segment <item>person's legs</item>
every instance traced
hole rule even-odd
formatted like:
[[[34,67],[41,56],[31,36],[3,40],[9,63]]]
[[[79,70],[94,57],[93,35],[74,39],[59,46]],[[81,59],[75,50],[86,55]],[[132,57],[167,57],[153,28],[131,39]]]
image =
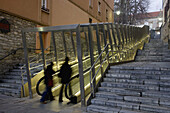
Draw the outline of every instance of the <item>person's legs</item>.
[[[63,92],[64,84],[62,84],[62,86],[60,90],[59,98],[59,102],[63,102],[62,97],[63,96]]]
[[[72,96],[72,92],[71,85],[69,82],[69,96]]]
[[[48,90],[47,86],[45,91],[44,91],[40,100],[40,102],[45,102],[48,91]]]
[[[48,90],[49,97],[50,101],[54,100],[54,98],[52,94],[52,90],[51,92],[52,87],[49,87]]]

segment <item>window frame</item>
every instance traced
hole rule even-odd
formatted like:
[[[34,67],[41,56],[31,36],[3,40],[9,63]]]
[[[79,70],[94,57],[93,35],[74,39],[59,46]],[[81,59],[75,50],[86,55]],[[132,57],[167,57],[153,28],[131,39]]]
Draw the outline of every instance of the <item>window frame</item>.
[[[48,0],[41,0],[41,10],[44,12],[49,13],[48,4]]]
[[[89,0],[89,7],[92,8],[93,8],[93,0]]]
[[[98,14],[101,15],[101,3],[102,2],[98,1]]]

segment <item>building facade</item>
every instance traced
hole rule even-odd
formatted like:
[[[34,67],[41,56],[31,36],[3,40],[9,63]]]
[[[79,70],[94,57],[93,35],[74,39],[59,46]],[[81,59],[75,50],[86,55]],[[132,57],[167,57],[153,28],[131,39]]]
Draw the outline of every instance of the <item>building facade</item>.
[[[143,14],[139,14],[137,19],[137,23],[135,23],[139,26],[148,25],[151,31],[152,30],[159,30],[162,25],[162,21],[163,17],[162,19],[163,14],[162,11],[158,11],[156,12],[152,12]]]
[[[169,50],[170,48],[170,0],[163,0],[163,24],[161,30],[161,38],[166,42],[168,42],[169,46]]]
[[[90,23],[101,22],[113,22],[113,12],[114,0],[0,0],[0,63],[0,72],[2,73],[6,71],[12,67],[13,66],[23,61],[23,52],[22,47],[23,49],[22,40],[22,34],[21,32],[22,28],[32,27],[47,26],[65,25],[72,24]],[[38,49],[40,48],[39,44],[39,40],[38,34],[26,34],[28,35],[29,45],[27,45],[31,48],[35,48]],[[45,46],[49,46],[50,34],[44,34],[43,37],[45,45]],[[17,53],[15,55],[11,52],[16,51],[13,53]],[[8,56],[9,53],[12,53],[12,55]]]

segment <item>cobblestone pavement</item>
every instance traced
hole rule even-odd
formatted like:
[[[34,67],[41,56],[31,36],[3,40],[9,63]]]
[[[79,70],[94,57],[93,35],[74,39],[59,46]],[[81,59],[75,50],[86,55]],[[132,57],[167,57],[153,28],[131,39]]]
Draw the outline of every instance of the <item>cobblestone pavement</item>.
[[[29,99],[29,97],[23,98],[17,98],[4,95],[0,94],[0,113],[57,113],[88,113],[81,109],[81,105],[80,103],[76,104],[66,104],[69,102],[65,98],[63,103],[59,103],[58,101],[58,97],[55,97],[55,100],[46,104],[42,104],[39,102],[40,98],[40,96],[36,95],[35,94],[33,99]],[[83,109],[85,109],[84,107]]]

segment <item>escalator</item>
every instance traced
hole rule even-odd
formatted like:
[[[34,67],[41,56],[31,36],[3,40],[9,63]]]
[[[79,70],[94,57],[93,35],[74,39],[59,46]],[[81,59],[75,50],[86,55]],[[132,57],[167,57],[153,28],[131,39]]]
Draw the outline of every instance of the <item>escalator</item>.
[[[77,101],[77,97],[73,94],[71,94],[70,95],[70,92],[68,96],[68,92],[67,88],[71,85],[69,85],[72,80],[74,80],[74,79],[79,77],[79,75],[77,75],[72,77],[71,77],[69,81],[65,86],[65,97],[70,100],[70,103],[75,103],[76,105]],[[45,77],[42,77],[37,83],[36,87],[36,91],[38,95],[43,96],[41,95],[44,93],[40,92],[39,87],[40,84],[43,84]]]

